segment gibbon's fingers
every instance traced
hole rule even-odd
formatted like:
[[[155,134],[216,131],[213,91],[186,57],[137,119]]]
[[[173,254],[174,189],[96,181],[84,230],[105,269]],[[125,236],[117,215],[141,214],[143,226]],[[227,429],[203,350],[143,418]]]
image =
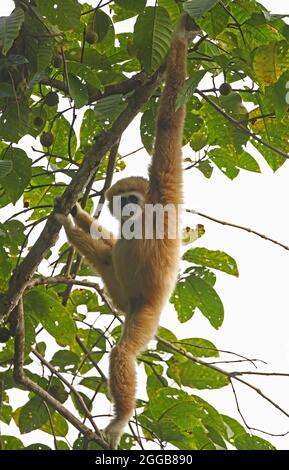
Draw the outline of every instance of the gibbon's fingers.
[[[65,214],[55,213],[54,216],[60,224],[64,226],[64,228],[70,230],[68,229],[73,229],[74,227],[71,217],[69,216],[63,215]]]
[[[79,203],[76,203],[71,210],[70,213],[73,217],[76,217],[79,211],[80,212],[82,211],[82,209]]]
[[[80,204],[76,203],[76,205],[72,208],[71,213],[72,216],[76,225],[82,229],[85,233],[90,234],[92,229],[92,225],[95,224],[94,228],[95,232],[99,226],[95,218],[94,218],[81,207]]]

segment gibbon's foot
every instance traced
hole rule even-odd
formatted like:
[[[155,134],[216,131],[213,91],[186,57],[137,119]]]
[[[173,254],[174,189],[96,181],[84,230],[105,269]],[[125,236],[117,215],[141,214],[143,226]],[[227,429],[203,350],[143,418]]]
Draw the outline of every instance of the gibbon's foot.
[[[123,432],[124,426],[127,424],[116,420],[112,420],[110,424],[107,426],[103,432],[104,433],[105,439],[109,446],[112,450],[116,450],[118,448]]]
[[[72,222],[71,217],[64,215],[65,214],[55,213],[54,216],[58,222],[66,228],[71,229],[75,228]]]

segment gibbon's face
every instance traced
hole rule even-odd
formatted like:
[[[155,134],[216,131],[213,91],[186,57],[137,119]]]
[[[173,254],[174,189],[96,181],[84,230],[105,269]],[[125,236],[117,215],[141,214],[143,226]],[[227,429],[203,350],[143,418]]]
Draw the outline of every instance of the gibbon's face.
[[[122,222],[123,222],[131,218],[138,218],[141,214],[144,208],[146,196],[149,186],[148,182],[145,178],[139,177],[129,177],[119,181],[106,192],[106,197],[109,203],[109,208],[112,215]]]
[[[137,218],[141,215],[144,205],[144,195],[137,191],[129,191],[118,195],[114,196],[112,203],[113,203],[113,215],[119,220],[123,222],[131,218]]]

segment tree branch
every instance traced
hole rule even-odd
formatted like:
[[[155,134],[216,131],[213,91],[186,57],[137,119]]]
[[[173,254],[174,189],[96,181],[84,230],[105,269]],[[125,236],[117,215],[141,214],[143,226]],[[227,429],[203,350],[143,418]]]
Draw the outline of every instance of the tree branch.
[[[141,71],[132,77],[119,83],[106,86],[103,91],[97,90],[93,95],[89,96],[88,104],[91,104],[100,99],[110,95],[121,94],[125,95],[135,90],[140,86],[144,85],[149,78],[145,72]],[[44,85],[53,87],[57,90],[62,92],[67,95],[69,94],[69,90],[65,83],[57,79],[43,78],[40,83]]]
[[[16,316],[17,314],[15,333],[15,343],[14,366],[14,377],[15,381],[42,398],[45,402],[56,410],[82,434],[88,439],[94,441],[104,449],[108,449],[109,447],[101,437],[101,434],[96,427],[97,433],[93,432],[73,415],[73,414],[56,399],[53,397],[45,390],[25,375],[24,367],[25,355],[24,357],[25,347],[25,335],[24,318],[23,301],[21,297],[16,308]]]
[[[207,219],[214,222],[222,225],[227,226],[251,233],[263,239],[279,246],[288,251],[289,251],[289,246],[286,245],[269,237],[266,235],[260,233],[248,227],[243,226],[228,222],[217,219],[213,217],[197,211],[193,210],[187,209],[186,212],[198,215],[199,216]]]

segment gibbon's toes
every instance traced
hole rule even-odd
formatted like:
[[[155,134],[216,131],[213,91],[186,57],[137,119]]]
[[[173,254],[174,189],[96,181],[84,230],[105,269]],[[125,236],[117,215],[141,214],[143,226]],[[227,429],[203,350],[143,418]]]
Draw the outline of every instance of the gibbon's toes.
[[[104,430],[104,438],[107,443],[108,443],[109,447],[111,450],[115,450],[118,448],[121,436],[121,435],[119,432],[111,430]]]
[[[73,217],[76,217],[78,213],[79,211],[80,213],[81,207],[79,203],[76,203],[71,210],[70,213]]]

